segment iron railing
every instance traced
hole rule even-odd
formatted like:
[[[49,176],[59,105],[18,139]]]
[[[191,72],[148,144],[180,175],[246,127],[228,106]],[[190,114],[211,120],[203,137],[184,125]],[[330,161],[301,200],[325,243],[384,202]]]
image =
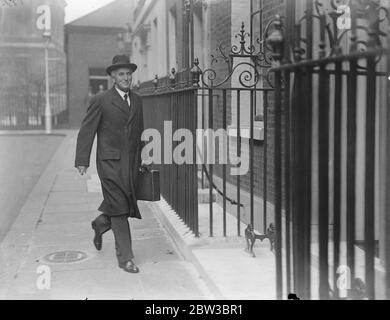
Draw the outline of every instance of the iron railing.
[[[384,122],[384,129],[376,130],[382,114],[388,117],[379,85],[389,77],[389,62],[381,57],[387,52],[383,40],[387,36],[388,48],[390,40],[383,27],[389,20],[390,13],[376,1],[369,0],[335,1],[306,0],[303,18],[296,19],[296,1],[287,1],[286,20],[278,16],[267,23],[263,40],[252,41],[246,46],[244,24],[237,36],[240,40],[240,46],[233,45],[227,53],[220,45],[212,61],[226,63],[227,75],[220,77],[214,69],[200,70],[196,58],[193,69],[161,79],[157,78],[141,88],[144,102],[146,127],[153,127],[163,132],[163,120],[173,120],[173,129],[186,128],[196,136],[196,129],[227,129],[235,125],[234,142],[228,145],[240,158],[242,154],[243,134],[242,108],[249,112],[248,156],[249,168],[246,176],[230,177],[226,172],[234,166],[230,164],[161,165],[163,195],[196,235],[222,236],[241,235],[241,223],[251,224],[265,233],[270,222],[274,224],[277,298],[282,299],[293,291],[301,298],[339,299],[390,298],[390,235],[387,193],[381,186],[389,186],[388,161],[378,162],[378,145],[383,146],[386,155],[390,125]],[[208,204],[207,227],[199,224],[198,189],[204,187],[208,181]],[[263,108],[263,139],[256,141],[254,129],[255,107],[259,101]],[[337,19],[350,11],[351,29],[340,30]],[[222,196],[222,215],[217,214],[213,203],[214,191]],[[229,229],[227,218],[233,215],[236,219],[236,233]],[[249,192],[249,203],[243,204],[242,189]],[[227,191],[227,182],[237,185],[233,195]],[[236,213],[227,210],[227,202],[236,205]],[[262,207],[254,204],[254,198],[262,199]],[[200,145],[194,142],[194,158]],[[198,188],[198,170],[200,166],[202,174]],[[378,229],[378,220],[384,228]],[[216,226],[223,226],[216,233]],[[273,212],[269,212],[268,201]]]
[[[197,115],[196,88],[178,85],[175,90],[169,86],[158,86],[158,81],[143,84],[141,92],[143,102],[144,118],[144,125],[146,129],[154,129],[161,139],[155,146],[161,148],[161,156],[160,161],[154,162],[154,165],[160,172],[161,193],[164,198],[196,236],[199,236],[198,223],[198,183],[196,159],[196,144],[190,143],[193,159],[192,163],[179,164],[174,161],[173,156],[173,152],[181,142],[176,139],[172,139],[175,132],[179,129],[183,129],[187,130],[191,133],[192,137],[196,137]],[[166,82],[172,84],[168,79],[163,79],[162,82]],[[185,152],[189,152],[188,148]]]
[[[227,161],[217,161],[203,166],[202,173],[206,175],[208,183],[208,194],[209,198],[208,217],[209,225],[207,232],[209,236],[241,236],[244,225],[251,224],[257,230],[266,231],[267,223],[273,222],[272,214],[267,219],[267,179],[261,179],[267,170],[267,131],[264,132],[264,126],[257,128],[258,136],[255,136],[254,107],[256,103],[256,94],[261,94],[261,103],[266,111],[268,107],[268,99],[271,88],[231,88],[227,87],[223,88],[217,87],[210,88],[204,87],[201,101],[203,129],[212,129],[214,133],[220,130],[226,133],[227,139],[226,144],[229,151],[229,156],[233,154],[241,159],[240,167],[243,171],[238,174],[231,174],[233,168],[237,168],[232,162],[230,157]],[[221,214],[216,215],[213,200],[215,192],[221,195]],[[248,125],[244,127],[241,117],[244,107],[249,114]],[[228,224],[226,219],[232,215],[235,219],[230,219],[235,225],[235,231]],[[255,206],[255,197],[263,199],[263,206]],[[249,194],[247,201],[243,201],[242,190]],[[217,152],[218,148],[211,150],[205,147],[205,152]],[[216,226],[222,226],[220,232],[215,233]],[[235,119],[227,119],[232,113],[236,114]],[[227,204],[232,205],[228,213]],[[227,183],[231,190],[227,193]],[[242,147],[245,142],[247,148]],[[268,115],[265,110],[265,117]],[[255,176],[257,180],[255,186]]]
[[[212,55],[212,64],[220,63],[225,64],[226,74],[220,75],[212,67],[200,71],[198,59],[194,60],[193,69],[176,74],[173,68],[170,76],[160,79],[156,76],[152,81],[140,84],[137,88],[143,97],[146,128],[154,128],[163,133],[163,120],[174,120],[174,130],[181,128],[189,129],[194,138],[194,155],[202,159],[197,166],[200,172],[200,183],[198,189],[195,166],[162,164],[160,168],[162,174],[163,196],[195,234],[214,236],[241,236],[243,229],[248,223],[266,234],[267,225],[273,221],[272,213],[267,213],[267,194],[272,194],[273,187],[272,178],[266,178],[269,169],[268,150],[267,111],[271,88],[260,85],[262,78],[259,70],[270,67],[270,51],[258,42],[251,38],[251,43],[247,45],[247,38],[252,36],[245,31],[244,22],[237,36],[241,45],[233,45],[227,53],[223,46],[219,44],[216,55]],[[206,191],[206,180],[208,184],[208,213],[202,208],[202,221],[208,220],[208,225],[198,225],[198,192]],[[218,154],[219,149],[212,146],[208,128],[217,136],[219,129],[226,135],[218,141],[229,155],[227,159],[221,160],[225,155]],[[244,162],[248,162],[248,171],[230,176],[229,171],[244,164],[232,164],[230,155],[233,154]],[[263,106],[263,111],[260,118],[256,113],[256,106]],[[176,184],[177,180],[176,172],[182,172],[184,176],[180,178],[180,184]],[[220,207],[214,201],[216,194],[221,196]],[[204,135],[199,142],[196,130],[200,129]],[[247,114],[247,125],[244,129],[242,115]],[[264,120],[255,128],[255,118]],[[245,202],[241,196],[244,190],[248,196]],[[227,192],[227,183],[236,190]],[[263,203],[256,207],[255,199]],[[228,210],[228,202],[234,207]],[[247,147],[243,149],[243,138]],[[236,119],[231,117],[235,111]],[[252,43],[259,43],[258,48]],[[210,155],[214,160],[208,161]],[[186,191],[190,192],[183,196]]]
[[[388,138],[377,132],[378,122],[385,107],[386,90],[380,91],[379,85],[388,86],[389,67],[382,58],[386,52],[383,39],[389,41],[388,29],[382,29],[389,19],[389,10],[381,7],[378,1],[362,0],[349,1],[340,12],[337,1],[315,1],[307,0],[304,17],[296,22],[293,15],[294,35],[290,38],[285,25],[280,17],[275,17],[268,29],[268,44],[274,51],[274,66],[270,71],[274,75],[275,97],[275,156],[274,160],[275,178],[275,205],[277,294],[280,299],[291,289],[301,298],[338,299],[361,299],[390,298],[389,250],[386,230],[381,230],[382,223],[388,226],[389,215],[379,197],[383,169],[377,160],[380,153],[376,147],[379,143],[388,144]],[[340,30],[337,20],[350,9],[351,29]],[[282,174],[282,147],[288,152],[284,154],[287,166]],[[287,203],[283,213],[280,204],[284,198]],[[293,8],[290,12],[295,12],[295,0],[289,3]],[[377,244],[383,255],[377,255]],[[287,185],[282,191],[281,181]],[[314,44],[318,38],[318,50]],[[318,37],[312,30],[318,30]],[[282,136],[282,126],[286,134]]]

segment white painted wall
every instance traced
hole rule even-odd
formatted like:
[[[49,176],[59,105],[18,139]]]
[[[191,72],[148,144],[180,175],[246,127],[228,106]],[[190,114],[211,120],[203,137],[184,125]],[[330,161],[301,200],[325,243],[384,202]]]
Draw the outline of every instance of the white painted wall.
[[[157,73],[159,78],[167,75],[167,49],[168,41],[167,37],[166,4],[166,0],[147,0],[144,6],[132,27],[133,30],[137,30],[140,24],[150,25],[150,29],[147,36],[147,45],[144,52],[142,49],[141,43],[138,39],[138,50],[134,48],[137,36],[134,37],[133,42],[133,59],[136,64],[143,66],[137,71],[138,75],[134,75],[135,84],[139,80],[141,83],[145,81],[152,80]]]
[[[171,11],[173,10],[168,10],[168,57],[169,65],[167,66],[169,71],[174,67],[177,72],[178,70],[178,65],[176,51],[177,50],[176,45],[178,39],[177,38],[177,19],[176,12]]]

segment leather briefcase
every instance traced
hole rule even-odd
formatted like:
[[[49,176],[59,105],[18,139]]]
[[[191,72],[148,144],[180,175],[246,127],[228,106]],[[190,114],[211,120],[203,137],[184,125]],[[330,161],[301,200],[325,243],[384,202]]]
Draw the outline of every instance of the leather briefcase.
[[[160,201],[160,176],[158,170],[147,170],[143,170],[138,172],[138,185],[136,191],[136,196],[137,200],[148,201]]]

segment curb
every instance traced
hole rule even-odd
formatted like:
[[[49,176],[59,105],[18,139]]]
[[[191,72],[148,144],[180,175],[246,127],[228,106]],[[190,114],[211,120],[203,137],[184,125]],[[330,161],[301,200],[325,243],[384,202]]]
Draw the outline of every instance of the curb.
[[[149,208],[154,212],[161,223],[164,226],[179,250],[186,260],[192,263],[204,281],[210,291],[215,297],[218,300],[227,300],[210,277],[197,257],[193,254],[192,250],[195,248],[205,246],[208,242],[199,238],[195,238],[193,234],[171,207],[167,204],[165,200],[154,203],[148,203]]]

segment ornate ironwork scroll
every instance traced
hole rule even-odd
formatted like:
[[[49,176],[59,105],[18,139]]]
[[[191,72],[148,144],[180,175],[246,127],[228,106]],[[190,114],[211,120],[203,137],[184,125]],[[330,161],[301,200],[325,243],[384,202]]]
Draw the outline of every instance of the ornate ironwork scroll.
[[[210,67],[201,72],[200,80],[203,85],[208,88],[214,88],[219,87],[228,82],[237,71],[238,75],[238,80],[241,86],[248,88],[254,88],[260,80],[260,70],[269,68],[271,67],[272,53],[269,47],[264,44],[264,40],[258,38],[254,41],[259,45],[259,50],[256,50],[256,45],[247,42],[251,37],[250,33],[246,31],[244,22],[242,22],[240,31],[235,35],[235,39],[239,39],[239,44],[233,44],[228,52],[227,48],[221,44],[217,45],[216,54],[211,54],[211,66],[222,61],[227,67],[227,73],[222,80],[216,83],[217,73],[214,69]],[[243,67],[247,67],[247,69],[242,71],[238,70]],[[236,63],[235,64],[235,59],[243,59]]]
[[[289,53],[292,61],[297,62],[310,59],[307,55],[309,48],[307,48],[308,42],[308,34],[317,31],[319,32],[311,37],[320,39],[319,46],[319,59],[335,56],[367,51],[367,49],[379,49],[383,48],[383,40],[387,35],[384,25],[386,20],[390,22],[390,13],[388,8],[382,6],[380,0],[315,0],[311,6],[313,10],[306,10],[305,13],[295,26],[294,31],[294,35],[295,43],[290,44]],[[306,36],[302,36],[303,25],[308,19],[312,19],[313,25],[318,24],[318,27],[306,32]],[[349,37],[349,46],[342,46],[343,42]],[[377,56],[376,62],[380,62],[381,56]],[[290,57],[283,57],[287,59]]]

